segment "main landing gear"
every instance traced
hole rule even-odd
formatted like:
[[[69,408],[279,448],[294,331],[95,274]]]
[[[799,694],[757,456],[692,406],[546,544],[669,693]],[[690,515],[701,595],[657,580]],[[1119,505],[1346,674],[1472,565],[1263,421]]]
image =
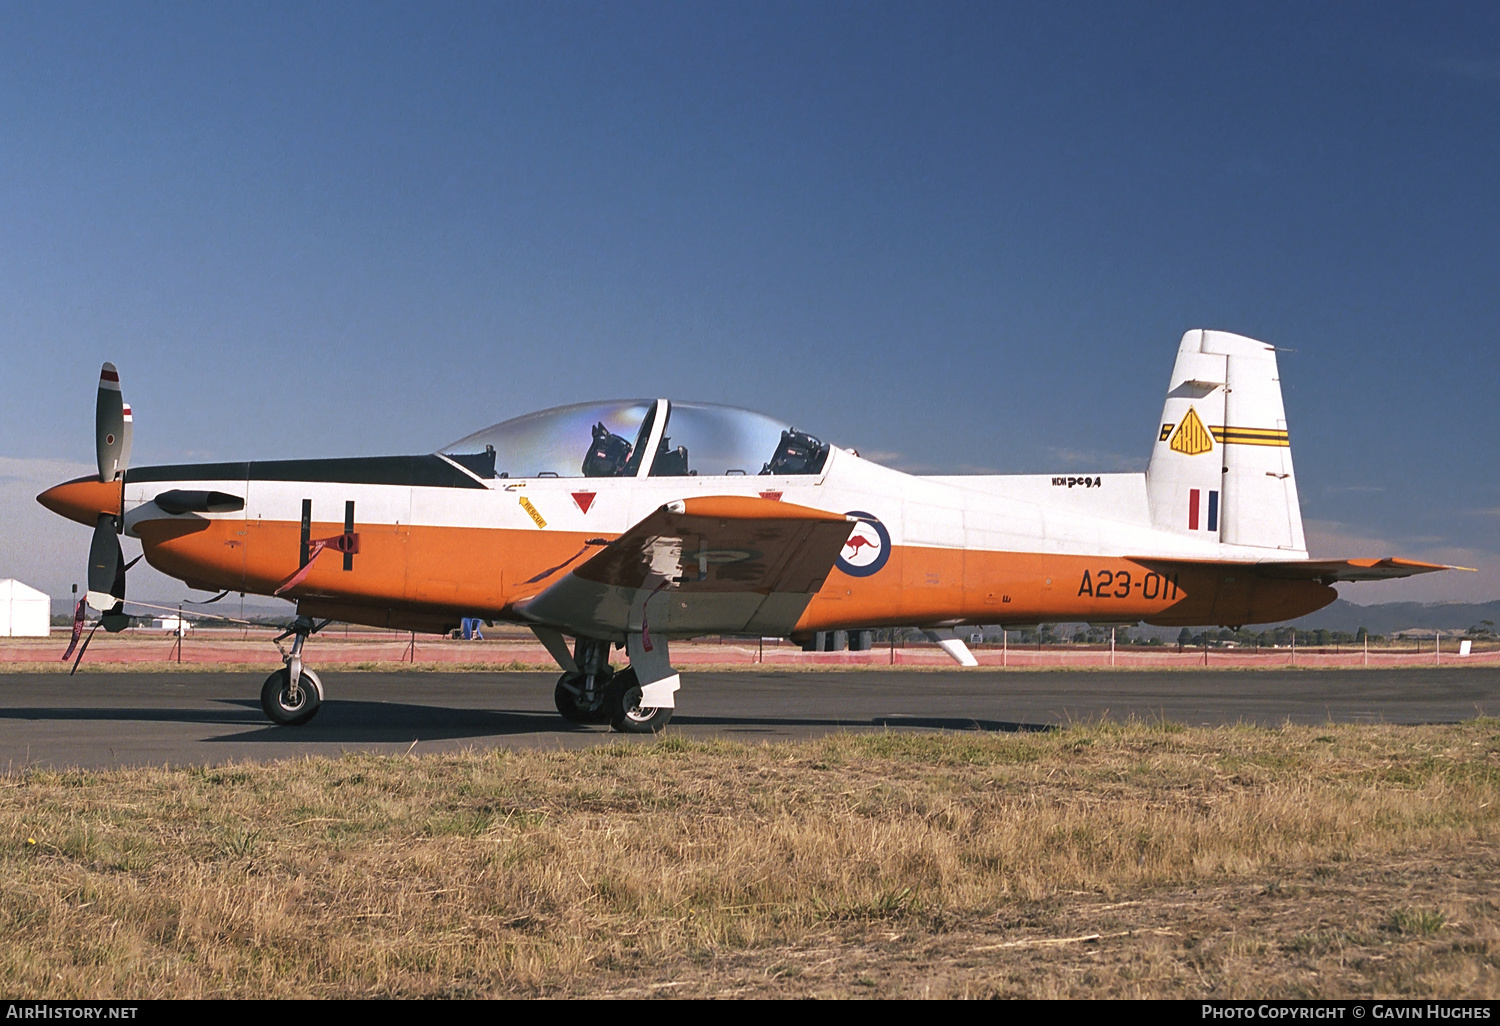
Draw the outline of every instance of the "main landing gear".
[[[274,672],[266,679],[261,692],[261,705],[267,716],[277,725],[290,726],[305,724],[315,716],[321,707],[324,695],[322,682],[316,674],[302,665],[301,652],[306,639],[328,623],[317,624],[309,617],[299,615],[286,632],[274,640],[278,642],[290,636],[294,637],[291,652],[284,653],[285,667]]]
[[[573,657],[574,668],[566,670],[558,680],[554,693],[555,703],[559,713],[569,722],[581,724],[598,724],[610,722],[609,711],[605,703],[605,693],[614,676],[614,670],[608,663],[609,643],[580,638],[575,643]]]
[[[648,705],[634,665],[617,672],[607,663],[611,642],[578,637],[575,643],[571,669],[567,667],[558,681],[554,693],[556,707],[565,720],[580,724],[608,724],[616,731],[626,733],[657,733],[666,726],[673,712],[672,705]],[[670,703],[676,683],[664,695]]]
[[[628,667],[613,678],[605,694],[605,704],[610,712],[610,725],[615,731],[627,733],[656,733],[665,728],[673,713],[673,707],[660,707],[644,705],[643,689],[638,680],[636,669]]]

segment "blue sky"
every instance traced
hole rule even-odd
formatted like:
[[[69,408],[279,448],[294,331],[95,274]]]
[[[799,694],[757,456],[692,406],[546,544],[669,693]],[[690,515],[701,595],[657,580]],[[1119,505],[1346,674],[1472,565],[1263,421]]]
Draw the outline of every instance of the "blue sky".
[[[136,414],[135,463],[428,451],[487,424],[540,407],[591,398],[661,394],[749,406],[911,470],[1025,472],[1143,469],[1181,332],[1211,326],[1285,346],[1282,373],[1305,517],[1315,555],[1406,555],[1479,565],[1484,572],[1344,591],[1354,602],[1500,597],[1500,481],[1496,481],[1500,225],[1500,7],[1477,4],[180,4],[1,4],[0,15],[0,381],[0,570],[60,595],[83,570],[88,530],[49,517],[30,496],[91,460],[93,393],[101,360],[115,361]],[[132,570],[132,595],[177,598],[182,587]]]

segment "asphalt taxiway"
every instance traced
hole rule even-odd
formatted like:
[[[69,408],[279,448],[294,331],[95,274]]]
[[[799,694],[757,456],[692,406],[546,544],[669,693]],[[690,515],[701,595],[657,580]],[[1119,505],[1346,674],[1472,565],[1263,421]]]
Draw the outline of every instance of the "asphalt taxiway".
[[[1492,667],[1315,671],[1026,672],[986,671],[704,672],[687,674],[669,730],[683,737],[758,741],[814,737],[841,731],[898,730],[1001,731],[1046,729],[1071,723],[1134,718],[1191,724],[1435,723],[1500,714],[1500,675]],[[327,699],[317,718],[303,727],[277,728],[266,720],[257,700],[264,674],[185,672],[0,675],[0,772],[32,766],[191,765],[363,752],[421,752],[494,747],[575,747],[634,740],[602,728],[567,725],[553,710],[551,673],[324,672]]]

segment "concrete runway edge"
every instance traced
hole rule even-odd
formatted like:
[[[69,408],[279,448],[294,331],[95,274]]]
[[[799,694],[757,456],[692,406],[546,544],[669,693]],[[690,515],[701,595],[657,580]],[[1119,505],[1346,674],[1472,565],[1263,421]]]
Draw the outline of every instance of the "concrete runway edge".
[[[1131,718],[1196,725],[1455,722],[1500,713],[1500,675],[1493,667],[1470,668],[1120,672],[1009,673],[995,670],[736,671],[686,673],[669,732],[691,738],[780,741],[858,730],[1014,731]],[[501,747],[572,747],[651,740],[564,723],[552,707],[553,672],[322,672],[328,699],[316,719],[301,728],[277,728],[266,720],[257,700],[264,673],[211,672],[193,666],[188,672],[115,673],[68,676],[50,673],[0,673],[0,769],[16,772],[30,766],[204,765],[357,752],[401,753]]]

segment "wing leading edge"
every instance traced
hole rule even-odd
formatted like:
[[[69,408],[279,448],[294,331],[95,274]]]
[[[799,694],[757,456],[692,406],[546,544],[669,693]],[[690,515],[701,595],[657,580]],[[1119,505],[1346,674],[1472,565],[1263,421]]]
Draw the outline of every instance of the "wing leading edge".
[[[790,634],[812,596],[821,588],[857,521],[847,516],[769,499],[729,496],[684,499],[660,507],[613,542],[536,595],[516,604],[516,613],[574,634],[621,637],[644,629],[670,635],[712,633]]]

